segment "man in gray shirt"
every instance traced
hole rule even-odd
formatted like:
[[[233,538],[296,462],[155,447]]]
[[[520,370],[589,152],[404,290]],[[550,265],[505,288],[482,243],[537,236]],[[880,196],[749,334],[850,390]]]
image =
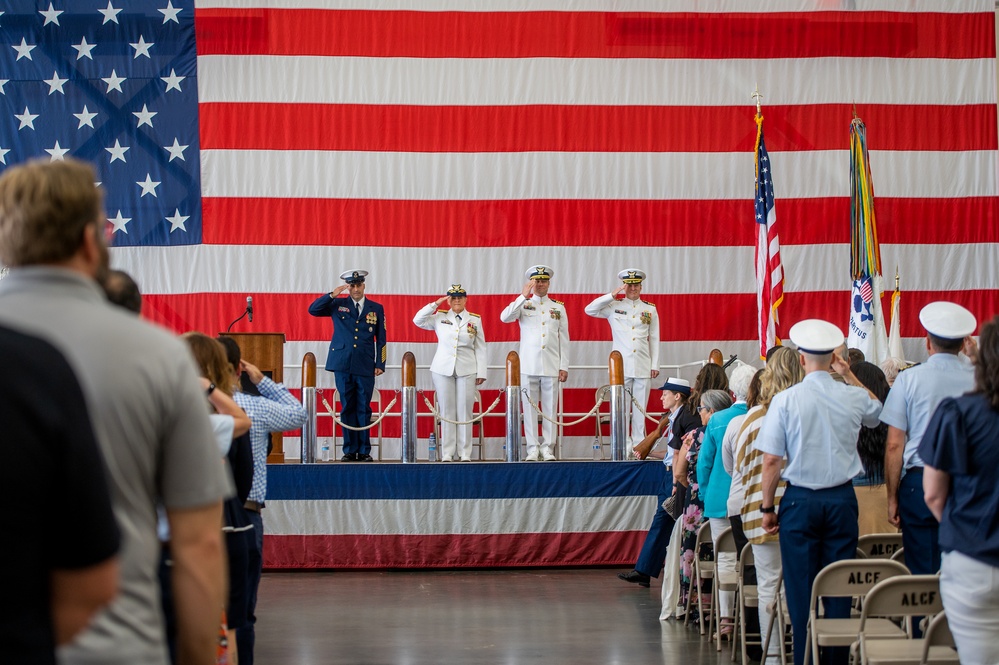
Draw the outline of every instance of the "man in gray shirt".
[[[68,159],[50,163],[34,162],[8,169],[0,179],[0,259],[11,271],[0,283],[0,323],[46,339],[64,354],[79,378],[107,468],[114,512],[122,535],[120,595],[77,639],[59,651],[62,664],[167,664],[156,572],[161,550],[156,531],[156,506],[164,505],[170,522],[174,587],[178,624],[178,663],[213,663],[223,604],[225,585],[220,503],[231,491],[231,482],[218,458],[206,405],[188,349],[172,335],[108,304],[98,283],[108,270],[108,253],[103,236],[106,218],[92,168]],[[61,516],[51,515],[56,526]]]

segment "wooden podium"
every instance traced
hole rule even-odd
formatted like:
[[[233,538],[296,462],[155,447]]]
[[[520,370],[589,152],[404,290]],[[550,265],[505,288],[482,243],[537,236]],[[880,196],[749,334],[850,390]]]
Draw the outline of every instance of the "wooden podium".
[[[239,344],[242,358],[255,365],[267,376],[276,382],[283,383],[283,346],[285,342],[285,337],[283,333],[220,333],[220,335],[232,338]],[[267,460],[268,463],[284,463],[283,433],[272,433],[273,449]]]

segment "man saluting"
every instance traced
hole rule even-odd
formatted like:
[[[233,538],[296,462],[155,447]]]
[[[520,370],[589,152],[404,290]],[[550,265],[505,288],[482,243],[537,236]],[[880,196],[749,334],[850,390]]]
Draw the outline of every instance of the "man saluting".
[[[309,314],[318,317],[330,316],[333,322],[333,334],[325,369],[334,372],[336,386],[342,406],[341,419],[344,424],[355,427],[369,425],[371,414],[370,400],[374,390],[375,378],[384,372],[386,357],[386,339],[384,311],[381,305],[365,297],[365,278],[368,273],[362,269],[343,272],[339,277],[346,282],[316,299],[309,307]],[[343,461],[372,461],[369,430],[355,431],[344,428]],[[349,297],[339,297],[346,291]]]

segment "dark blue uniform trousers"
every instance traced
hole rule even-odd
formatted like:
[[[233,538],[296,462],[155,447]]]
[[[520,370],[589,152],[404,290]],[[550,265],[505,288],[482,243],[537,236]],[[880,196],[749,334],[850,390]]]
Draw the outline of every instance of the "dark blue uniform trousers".
[[[375,383],[375,376],[354,374],[347,372],[335,372],[335,381],[341,404],[341,421],[348,425],[357,427],[369,425],[372,411],[370,405]],[[370,430],[358,431],[343,429],[343,454],[370,454]]]
[[[667,550],[675,522],[662,507],[663,502],[671,496],[673,487],[673,477],[671,469],[662,465],[664,476],[659,490],[657,508],[638,559],[635,565],[635,570],[651,577],[658,577],[663,567]]]
[[[814,490],[788,485],[779,505],[779,529],[784,585],[793,633],[794,664],[802,665],[805,652],[809,647],[806,638],[812,584],[819,571],[828,564],[842,560],[855,558],[858,539],[858,506],[852,485],[847,483],[838,487]],[[825,616],[831,618],[849,618],[851,602],[849,598],[824,600]],[[823,662],[848,662],[848,648],[824,649]]]
[[[922,466],[907,470],[900,483],[898,498],[906,565],[913,574],[937,574],[941,565],[941,555],[938,536],[939,524],[926,505],[924,499]]]

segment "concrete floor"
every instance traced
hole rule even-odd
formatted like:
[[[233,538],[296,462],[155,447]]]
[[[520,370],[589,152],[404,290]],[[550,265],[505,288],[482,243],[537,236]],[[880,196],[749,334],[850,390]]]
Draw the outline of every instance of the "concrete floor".
[[[618,569],[525,569],[494,571],[265,572],[258,592],[256,662],[262,665],[303,665],[340,663],[355,665],[528,664],[621,665],[672,663],[695,665],[731,663],[729,647],[719,653],[691,627],[675,620],[659,622],[660,588],[655,579],[650,590],[617,580]]]

